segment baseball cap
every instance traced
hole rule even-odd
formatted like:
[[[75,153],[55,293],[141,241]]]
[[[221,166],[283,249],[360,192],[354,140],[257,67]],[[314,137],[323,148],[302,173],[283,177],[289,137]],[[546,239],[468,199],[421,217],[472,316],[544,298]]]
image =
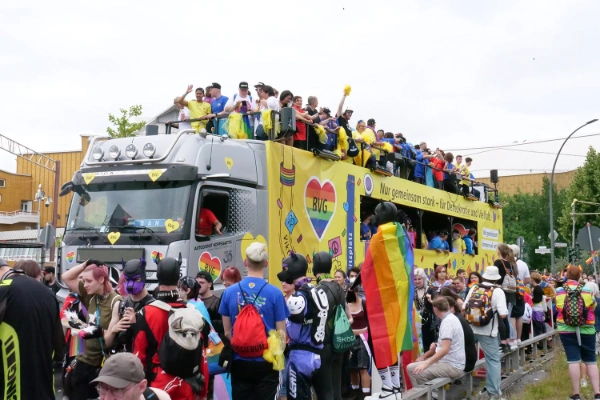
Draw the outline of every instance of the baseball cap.
[[[211,85],[212,88],[221,89],[221,85],[219,83],[213,82]]]
[[[144,369],[139,358],[131,353],[117,353],[108,358],[100,372],[98,377],[91,383],[100,382],[117,389],[122,389],[134,383],[138,383],[145,379]]]
[[[257,83],[259,84],[254,85],[255,88],[259,88],[259,87],[261,88],[265,86],[267,86],[262,82]]]
[[[206,280],[211,286],[211,291],[214,287],[213,282],[213,279],[209,272],[205,271],[199,271],[196,276],[196,278],[202,278]]]
[[[239,88],[242,89],[248,89],[249,87],[247,82],[242,81],[241,83],[240,81]]]
[[[55,273],[55,267],[45,267],[44,270],[45,273]]]
[[[7,262],[3,259],[0,258],[0,267],[4,267],[9,266]]]
[[[331,112],[329,108],[325,107],[324,109],[323,107],[323,113],[328,114],[326,115],[331,115]]]

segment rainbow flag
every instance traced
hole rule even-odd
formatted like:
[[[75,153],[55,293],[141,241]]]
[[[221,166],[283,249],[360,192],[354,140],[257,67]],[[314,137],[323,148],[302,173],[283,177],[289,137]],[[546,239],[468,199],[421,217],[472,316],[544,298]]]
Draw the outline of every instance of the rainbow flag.
[[[369,320],[370,330],[376,367],[380,369],[397,363],[399,351],[411,351],[413,347],[413,299],[414,295],[413,276],[414,258],[409,236],[401,225],[397,223],[389,223],[379,226],[377,233],[372,237],[361,272],[362,283],[365,291],[367,312]]]

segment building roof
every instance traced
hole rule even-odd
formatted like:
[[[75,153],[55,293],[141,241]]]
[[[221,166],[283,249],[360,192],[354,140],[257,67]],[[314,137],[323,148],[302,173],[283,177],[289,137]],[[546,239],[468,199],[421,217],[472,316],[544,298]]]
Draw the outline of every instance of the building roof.
[[[0,173],[1,172],[16,176],[30,177],[33,175],[24,174],[20,174],[13,172],[8,171],[0,169]]]

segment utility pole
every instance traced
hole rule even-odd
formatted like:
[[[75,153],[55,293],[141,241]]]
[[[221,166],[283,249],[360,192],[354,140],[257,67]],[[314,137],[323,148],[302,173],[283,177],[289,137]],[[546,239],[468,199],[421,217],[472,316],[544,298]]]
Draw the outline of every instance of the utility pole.
[[[575,248],[575,244],[576,238],[575,233],[576,219],[575,210],[577,199],[573,199],[573,201],[571,205],[572,207],[572,248]]]

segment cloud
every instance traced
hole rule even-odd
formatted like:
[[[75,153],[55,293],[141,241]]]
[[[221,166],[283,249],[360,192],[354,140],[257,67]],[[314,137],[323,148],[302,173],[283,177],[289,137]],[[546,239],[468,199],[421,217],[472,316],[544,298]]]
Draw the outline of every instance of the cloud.
[[[600,59],[595,55],[600,33],[596,28],[597,3],[588,1],[556,2],[530,1],[479,2],[361,1],[356,0],[308,1],[296,4],[267,0],[260,2],[181,2],[169,4],[152,0],[144,2],[6,2],[0,5],[0,104],[5,116],[1,133],[40,151],[78,149],[80,134],[105,134],[108,114],[141,103],[147,119],[164,110],[190,84],[204,86],[213,81],[221,83],[224,95],[232,95],[241,79],[253,83],[262,81],[303,96],[318,95],[321,105],[336,109],[345,84],[352,84],[352,94],[345,102],[356,111],[352,122],[375,117],[380,128],[403,133],[415,143],[425,139],[431,147],[462,148],[565,136],[582,123],[600,115],[600,101],[598,97]],[[539,154],[492,152],[478,155],[474,164],[479,168],[552,168],[553,156]],[[587,145],[596,143],[595,139],[574,141],[570,151],[585,154]],[[580,158],[566,157],[560,160],[561,169],[580,166]],[[556,152],[560,145],[553,143],[531,149]]]

